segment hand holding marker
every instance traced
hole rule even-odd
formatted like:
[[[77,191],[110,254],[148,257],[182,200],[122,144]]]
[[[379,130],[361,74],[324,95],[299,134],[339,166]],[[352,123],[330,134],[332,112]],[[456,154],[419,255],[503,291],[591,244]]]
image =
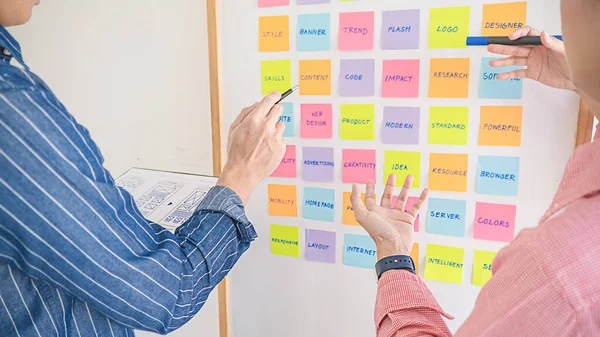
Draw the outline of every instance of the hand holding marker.
[[[278,104],[284,99],[290,95],[299,88],[299,85],[297,85],[292,88],[284,92],[281,96],[281,98],[274,104]]]
[[[522,46],[535,46],[542,45],[541,36],[526,36],[516,39],[512,40],[507,36],[493,36],[489,37],[483,36],[471,36],[466,38],[466,46],[483,46],[495,44],[501,45]],[[555,35],[554,37],[559,40],[563,40],[561,35]]]

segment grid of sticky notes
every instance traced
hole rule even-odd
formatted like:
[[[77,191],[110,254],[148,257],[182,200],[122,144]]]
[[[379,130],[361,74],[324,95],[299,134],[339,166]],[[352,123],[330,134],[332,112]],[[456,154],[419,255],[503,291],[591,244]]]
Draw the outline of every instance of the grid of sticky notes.
[[[350,200],[350,183],[364,184],[371,179],[380,188],[385,182],[376,179],[394,173],[399,188],[408,174],[414,177],[413,189],[428,187],[434,192],[415,224],[415,231],[442,237],[470,237],[477,240],[509,242],[514,238],[517,209],[510,201],[519,194],[520,169],[519,149],[521,145],[523,124],[523,80],[497,80],[498,73],[518,70],[523,67],[490,67],[495,57],[473,57],[465,48],[468,35],[504,36],[526,24],[527,3],[523,2],[375,11],[355,11],[351,5],[340,4],[340,12],[330,13],[328,6],[317,5],[345,0],[258,0],[258,7],[277,7],[258,17],[258,50],[261,54],[260,75],[261,92],[286,91],[296,84],[300,86],[297,95],[287,99],[280,120],[287,127],[283,135],[289,142],[284,157],[268,185],[268,213],[276,223],[283,221],[294,224],[283,229],[278,224],[271,227],[271,250],[272,254],[306,258],[310,261],[336,263],[336,255],[344,265],[371,269],[377,260],[375,246],[368,236],[355,234],[357,224]],[[415,263],[424,262],[424,278],[461,284],[465,252],[463,248],[428,244],[421,244],[425,260],[419,259],[419,244],[413,251]],[[474,251],[472,284],[483,285],[490,277],[494,252]],[[379,51],[433,50],[430,58],[403,57],[400,52],[381,59]],[[471,17],[482,11],[481,31],[471,31]],[[310,13],[296,14],[292,9],[292,4],[313,6]],[[485,201],[467,200],[469,191],[484,197]],[[477,112],[467,100],[474,98],[480,102]],[[441,57],[443,49],[453,49],[452,57]],[[488,202],[499,195],[503,203]],[[416,198],[410,197],[407,207],[411,207]],[[482,151],[475,154],[470,150],[475,146]],[[430,151],[423,151],[422,145],[427,145]],[[341,191],[338,183],[347,184]],[[298,224],[292,219],[305,219]]]

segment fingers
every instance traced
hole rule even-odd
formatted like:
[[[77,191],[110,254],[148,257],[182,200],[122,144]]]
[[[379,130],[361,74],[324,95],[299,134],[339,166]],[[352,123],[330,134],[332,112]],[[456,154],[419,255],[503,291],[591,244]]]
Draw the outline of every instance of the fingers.
[[[370,209],[376,205],[375,200],[375,185],[373,181],[370,179],[367,183],[366,188],[365,199],[365,203],[368,209]]]
[[[271,109],[268,114],[266,118],[267,120],[267,124],[272,126],[276,124],[279,120],[279,117],[282,115],[283,111],[283,106],[280,104],[275,104]]]
[[[252,105],[241,110],[240,114],[239,114],[233,122],[230,127],[230,129],[234,129],[235,128],[244,121],[248,114],[254,110],[259,103],[260,102],[257,102]]]
[[[547,48],[553,51],[562,52],[564,52],[564,43],[560,40],[550,35],[546,32],[542,32],[541,35],[541,40],[543,45]]]
[[[517,78],[528,78],[528,73],[527,69],[518,69],[520,70],[516,70],[509,72],[505,73],[501,73],[496,76],[496,79],[501,80],[509,80]]]
[[[251,115],[257,119],[261,119],[266,117],[273,107],[277,101],[281,98],[281,94],[275,91],[264,97],[258,105],[253,111]]]
[[[488,46],[488,51],[497,54],[513,56],[524,57],[528,57],[532,51],[532,47],[520,46],[515,46],[497,45],[493,44]]]
[[[355,219],[356,218],[358,222],[365,218],[366,215],[368,211],[367,210],[361,199],[361,195],[357,184],[354,183],[352,186],[352,191],[350,199],[355,215]]]
[[[286,128],[285,123],[279,121],[275,124],[275,128],[276,132],[275,133],[276,139],[284,138],[283,137],[283,133],[284,133]]]
[[[429,194],[429,189],[425,188],[422,192],[419,198],[416,202],[408,212],[411,215],[415,218],[417,217],[424,203],[427,199]]]
[[[412,175],[408,175],[405,180],[403,186],[395,204],[394,208],[398,210],[404,211],[408,197],[409,192],[412,186],[413,181],[414,179]]]
[[[385,208],[390,208],[392,196],[393,196],[395,186],[396,182],[396,175],[391,173],[388,177],[386,185],[383,192],[381,202],[381,206]]]
[[[493,67],[497,67],[516,66],[526,66],[528,61],[528,57],[522,57],[512,56],[510,57],[501,59],[497,59],[490,61],[490,65]]]
[[[512,32],[509,36],[510,39],[513,40],[526,36],[540,36],[540,32],[537,30],[529,26],[525,26],[525,27],[520,28]]]

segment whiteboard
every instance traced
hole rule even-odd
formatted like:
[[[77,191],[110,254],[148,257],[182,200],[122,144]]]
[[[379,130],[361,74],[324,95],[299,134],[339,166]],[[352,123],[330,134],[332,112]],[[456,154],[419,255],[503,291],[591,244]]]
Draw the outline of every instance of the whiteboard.
[[[481,287],[470,285],[474,249],[498,251],[505,243],[472,239],[475,201],[502,203],[517,205],[516,229],[535,226],[551,202],[567,160],[573,151],[579,100],[574,94],[551,89],[529,81],[524,82],[522,100],[480,99],[478,93],[481,57],[491,56],[482,48],[432,50],[427,48],[428,8],[448,7],[448,1],[433,0],[423,4],[416,2],[371,0],[300,6],[294,0],[286,7],[258,8],[256,1],[222,0],[220,13],[221,73],[223,92],[223,133],[241,109],[261,98],[260,60],[291,60],[294,85],[298,83],[298,60],[331,58],[332,96],[293,96],[285,100],[294,104],[295,134],[299,135],[300,103],[333,103],[333,137],[329,139],[303,139],[298,136],[286,139],[286,143],[297,145],[297,160],[301,162],[303,146],[333,146],[336,166],[335,183],[315,183],[301,180],[302,165],[298,165],[298,178],[271,178],[259,186],[248,203],[247,212],[260,236],[233,269],[230,279],[230,308],[233,337],[326,336],[374,336],[373,308],[376,294],[376,285],[372,270],[350,267],[342,263],[343,233],[366,234],[361,228],[341,225],[341,198],[343,192],[350,191],[350,185],[341,183],[341,149],[377,149],[377,164],[383,163],[383,151],[395,149],[422,152],[421,181],[427,182],[428,153],[469,153],[469,170],[468,193],[433,192],[432,197],[467,200],[467,225],[465,237],[451,237],[427,233],[425,217],[421,217],[421,230],[415,235],[420,247],[421,277],[423,272],[427,244],[432,243],[465,248],[465,257],[462,284],[452,284],[426,280],[427,284],[445,310],[457,318],[447,323],[454,332],[469,315]],[[381,142],[379,128],[383,106],[416,106],[421,108],[421,126],[427,125],[429,106],[469,106],[469,132],[468,147],[428,145],[426,129],[421,128],[419,145],[408,146],[386,145]],[[512,105],[523,105],[522,143],[521,147],[485,147],[477,145],[480,105]],[[480,195],[475,193],[475,175],[478,155],[519,156],[521,161],[518,197]],[[429,59],[437,57],[471,57],[469,99],[427,99]],[[381,12],[385,10],[420,8],[420,49],[401,51],[380,50]],[[421,59],[420,76],[419,99],[381,99],[381,59]],[[375,11],[375,45],[372,51],[346,52],[337,51],[338,12]],[[339,97],[338,80],[340,59],[372,58],[376,59],[375,82],[375,97]],[[341,141],[339,131],[339,103],[375,103],[376,141]],[[295,32],[297,13],[331,13],[332,50],[319,52],[297,52]],[[290,52],[259,53],[257,49],[258,16],[290,15]],[[304,219],[301,203],[304,186],[335,189],[336,205],[334,222],[327,222]],[[304,231],[309,228],[336,232],[336,264],[308,262],[303,256]],[[267,184],[296,184],[300,217],[269,217],[267,207]],[[299,226],[301,253],[300,258],[277,256],[270,254],[269,224]],[[555,33],[560,33],[559,1],[529,1],[527,23]],[[474,0],[452,1],[452,6],[471,5],[470,32],[473,36],[481,33],[482,3]],[[384,179],[382,169],[377,169],[377,194],[381,193]],[[412,190],[411,195],[418,195],[419,190]]]

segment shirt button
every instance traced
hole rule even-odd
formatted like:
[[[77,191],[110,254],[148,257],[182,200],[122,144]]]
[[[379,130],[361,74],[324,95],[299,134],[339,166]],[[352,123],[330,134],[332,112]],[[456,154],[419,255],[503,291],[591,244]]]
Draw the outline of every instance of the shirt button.
[[[11,56],[11,53],[8,49],[4,48],[3,51],[2,51],[5,56]]]

